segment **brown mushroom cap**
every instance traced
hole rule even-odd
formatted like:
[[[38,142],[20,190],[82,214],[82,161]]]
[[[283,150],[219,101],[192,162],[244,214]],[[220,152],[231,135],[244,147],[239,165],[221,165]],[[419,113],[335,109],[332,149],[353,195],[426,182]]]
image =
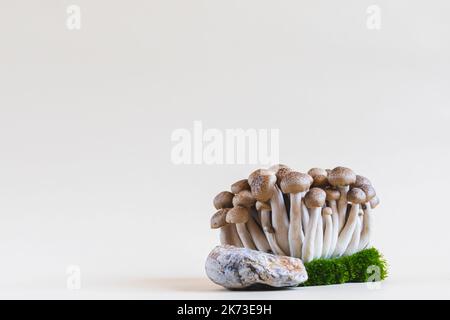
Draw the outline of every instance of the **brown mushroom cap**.
[[[380,198],[379,200],[378,196],[373,197],[370,201],[370,205],[372,209],[376,208],[379,204],[380,202]]]
[[[253,196],[251,192],[248,190],[244,190],[235,195],[232,201],[234,207],[239,206],[249,208],[255,205],[256,200]]]
[[[344,167],[336,167],[330,172],[328,176],[328,180],[330,184],[336,187],[341,187],[350,185],[356,182],[356,175],[351,169]]]
[[[220,228],[226,225],[227,224],[226,219],[227,212],[231,209],[228,208],[224,208],[226,209],[221,209],[216,212],[211,218],[210,223],[211,228],[214,229]]]
[[[316,176],[328,176],[328,172],[324,169],[320,168],[312,168],[307,172],[313,179]]]
[[[261,211],[263,210],[270,211],[271,209],[270,203],[265,202],[257,201],[255,205],[257,211]]]
[[[276,173],[279,169],[284,168],[290,168],[286,165],[282,164],[276,164],[271,166],[266,170],[269,170],[273,172],[274,173]]]
[[[234,195],[233,193],[227,191],[223,191],[216,195],[213,201],[214,207],[218,210],[224,208],[231,208],[233,207],[233,203],[232,203]]]
[[[245,190],[250,190],[250,186],[247,179],[243,179],[236,182],[231,185],[231,192],[235,194],[237,194],[242,191]]]
[[[366,199],[365,202],[368,202],[376,196],[376,194],[375,189],[371,186],[373,185],[366,184],[362,184],[364,185],[360,185],[359,188],[364,191],[366,195]]]
[[[321,175],[315,175],[317,176],[313,177],[313,182],[311,185],[312,187],[316,187],[323,188],[327,187],[330,185],[328,180],[327,176]]]
[[[276,172],[277,184],[280,185],[282,180],[288,173],[292,171],[290,168],[286,167],[282,167]]]
[[[358,188],[352,188],[347,194],[347,198],[349,202],[353,203],[358,204],[364,203],[366,199],[366,195],[364,191],[362,189]]]
[[[356,179],[354,183],[353,182],[353,186],[358,187],[359,187],[366,184],[371,185],[372,185],[371,181],[367,178],[363,176],[359,175],[356,175]]]
[[[322,215],[332,215],[332,209],[330,207],[326,207],[322,209]]]
[[[305,205],[309,208],[315,208],[322,207],[325,203],[326,198],[326,194],[325,191],[319,188],[311,188],[306,194],[304,198],[305,202]]]
[[[251,192],[254,198],[259,201],[265,202],[269,200],[272,196],[276,182],[276,176],[272,172],[265,170],[262,174],[256,175],[252,178],[252,182],[250,184],[251,188]]]
[[[249,212],[247,208],[239,206],[238,206],[229,210],[226,215],[226,222],[236,224],[241,223],[245,223],[248,221],[249,217]]]
[[[335,201],[339,199],[340,197],[340,191],[336,189],[331,188],[327,188],[324,190],[326,193],[326,200],[329,201],[335,200]]]
[[[251,186],[254,179],[255,178],[262,175],[264,176],[267,175],[274,175],[276,174],[272,171],[267,169],[258,169],[254,171],[248,176],[248,184]]]
[[[306,174],[294,171],[288,171],[283,177],[280,182],[280,187],[283,193],[291,193],[296,194],[308,190],[311,184],[310,177],[308,174]]]

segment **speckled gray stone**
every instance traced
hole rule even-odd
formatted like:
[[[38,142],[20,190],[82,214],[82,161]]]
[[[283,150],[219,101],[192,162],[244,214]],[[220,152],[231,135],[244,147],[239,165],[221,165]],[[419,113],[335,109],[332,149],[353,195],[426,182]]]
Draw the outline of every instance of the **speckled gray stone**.
[[[225,245],[214,247],[207,259],[205,267],[207,276],[215,283],[229,289],[239,289],[248,288],[258,284],[267,285],[273,287],[293,287],[305,282],[308,278],[306,270],[301,260],[297,258],[282,256],[278,256],[271,254],[245,248],[241,248]]]

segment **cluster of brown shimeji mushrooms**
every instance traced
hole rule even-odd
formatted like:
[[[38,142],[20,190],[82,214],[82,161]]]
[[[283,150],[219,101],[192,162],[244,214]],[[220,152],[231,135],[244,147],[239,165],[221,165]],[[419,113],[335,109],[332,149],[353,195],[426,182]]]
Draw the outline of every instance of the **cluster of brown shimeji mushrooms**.
[[[372,210],[379,204],[379,200],[369,179],[356,174],[350,168],[340,167],[329,169],[314,168],[305,173],[298,172],[284,165],[278,165],[265,169],[259,169],[251,173],[247,179],[239,180],[231,185],[231,192],[227,191],[220,192],[214,199],[214,206],[218,211],[211,217],[211,228],[220,228],[220,243],[300,258],[306,262],[320,258],[329,258],[356,253],[368,246],[372,227]]]

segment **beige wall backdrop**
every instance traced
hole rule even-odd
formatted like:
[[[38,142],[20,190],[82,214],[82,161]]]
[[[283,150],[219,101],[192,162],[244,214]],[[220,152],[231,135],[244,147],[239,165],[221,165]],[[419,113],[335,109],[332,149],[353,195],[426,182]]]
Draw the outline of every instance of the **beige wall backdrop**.
[[[204,127],[225,130],[231,128],[280,129],[280,161],[305,172],[312,166],[331,167],[343,164],[372,179],[382,203],[376,213],[373,243],[389,259],[392,281],[406,277],[412,282],[434,277],[450,279],[450,214],[448,205],[450,114],[450,2],[442,0],[422,1],[321,1],[268,1],[254,0],[232,1],[165,0],[97,1],[78,0],[68,1],[0,1],[0,260],[0,284],[3,296],[10,290],[49,290],[66,286],[66,266],[77,265],[82,269],[84,287],[103,277],[202,277],[205,257],[218,240],[218,234],[208,228],[214,195],[259,166],[255,165],[175,165],[171,160],[171,133],[180,127],[192,130],[194,121],[201,121]],[[78,5],[81,11],[81,30],[67,29],[68,5]],[[368,6],[380,8],[380,29],[367,28]]]

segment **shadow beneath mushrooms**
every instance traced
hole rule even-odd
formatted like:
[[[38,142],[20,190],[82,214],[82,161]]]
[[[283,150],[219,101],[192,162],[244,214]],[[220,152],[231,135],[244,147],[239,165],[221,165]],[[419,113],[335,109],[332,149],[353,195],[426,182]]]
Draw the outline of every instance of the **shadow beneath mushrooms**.
[[[243,291],[241,292],[252,291],[286,291],[291,289],[293,288],[285,287],[279,288],[266,285],[262,284],[254,284],[254,285],[241,289],[228,289],[229,291],[238,292]]]

